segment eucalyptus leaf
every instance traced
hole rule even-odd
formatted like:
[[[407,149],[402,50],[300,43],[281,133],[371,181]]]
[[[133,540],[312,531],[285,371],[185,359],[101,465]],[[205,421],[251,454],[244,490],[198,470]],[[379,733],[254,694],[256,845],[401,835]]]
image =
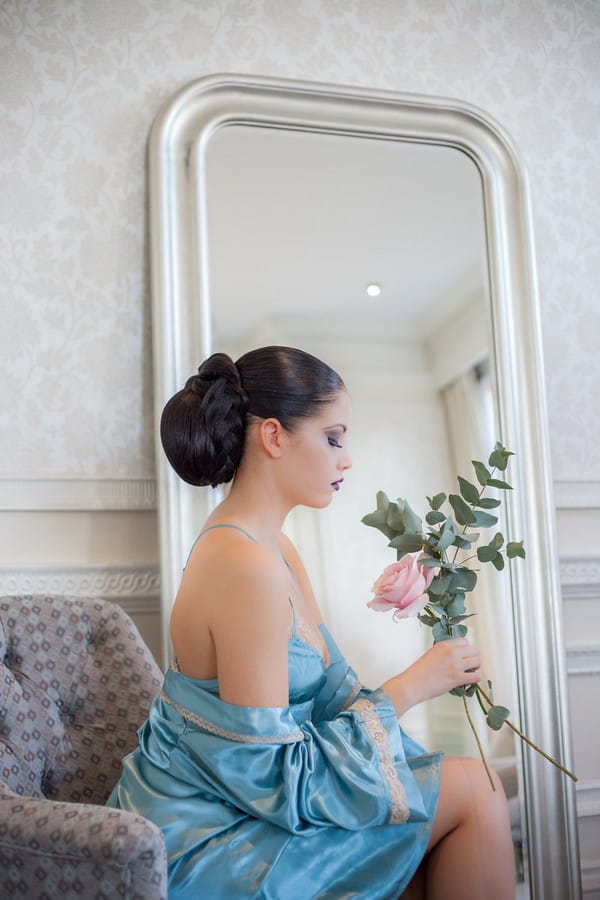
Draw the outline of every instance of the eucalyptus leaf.
[[[491,561],[495,568],[500,571],[504,568],[505,564],[504,559],[501,553],[497,552],[495,557]]]
[[[458,476],[458,480],[461,496],[470,504],[476,504],[479,499],[479,491],[477,487],[461,476]]]
[[[506,554],[508,558],[512,558],[519,557],[525,559],[527,555],[523,546],[523,541],[518,542],[508,542],[506,546]]]
[[[395,536],[397,530],[390,528],[387,519],[387,514],[390,501],[387,496],[383,491],[378,491],[376,497],[377,507],[375,511],[364,516],[361,521],[365,525],[376,528],[382,532],[386,537],[391,538]]]
[[[476,685],[471,685],[458,686],[457,688],[452,689],[449,693],[456,696],[465,696],[470,697],[474,695],[476,689]]]
[[[499,488],[505,490],[513,490],[512,486],[506,482],[502,480],[494,478],[491,478],[488,483],[488,485],[494,487]]]
[[[440,559],[433,557],[429,557],[425,556],[419,558],[419,565],[432,568],[440,567],[441,563]]]
[[[487,711],[486,722],[490,728],[496,731],[500,730],[500,729],[510,714],[510,710],[505,707],[494,705]]]
[[[490,543],[490,547],[491,546],[498,550],[503,546],[504,542],[504,538],[501,532],[498,532],[493,538]]]
[[[452,519],[447,519],[445,523],[440,536],[436,542],[436,550],[441,553],[453,544],[455,534]]]
[[[450,639],[452,636],[448,628],[438,621],[432,628],[432,634],[434,642],[435,643]]]
[[[446,616],[446,611],[443,605],[440,604],[437,600],[427,603],[427,608],[440,618]]]
[[[491,473],[483,463],[472,459],[472,463],[474,467],[477,479],[482,486],[486,486],[491,478]]]
[[[510,451],[506,450],[500,442],[497,442],[488,460],[489,465],[502,471],[506,469],[508,462],[510,456],[515,455]]]
[[[444,514],[436,510],[432,510],[426,514],[425,519],[429,525],[434,525],[443,522],[446,518]]]
[[[420,621],[427,626],[432,627],[436,624],[438,620],[434,617],[426,613],[421,612],[416,616]]]
[[[495,508],[501,505],[501,501],[499,499],[488,497],[483,497],[479,499],[476,505],[484,509],[490,509]]]
[[[468,632],[467,626],[462,625],[458,624],[460,625],[455,625],[451,626],[452,637],[464,637]]]
[[[430,505],[432,510],[436,511],[440,509],[441,505],[445,502],[446,498],[446,493],[438,493],[431,498],[427,496],[427,499]]]
[[[477,581],[477,574],[472,570],[465,567],[458,567],[454,573],[451,588],[455,590],[459,588],[467,592],[472,591]]]
[[[450,574],[451,575],[439,575],[435,576],[430,585],[428,591],[431,594],[435,596],[442,596],[447,590],[454,575]]]
[[[477,557],[480,562],[490,562],[494,559],[497,554],[497,550],[489,545],[484,546],[477,548]]]
[[[453,509],[457,522],[464,526],[473,523],[475,519],[475,514],[460,496],[455,494],[450,494],[448,499]]]
[[[471,613],[469,614],[465,614],[457,616],[449,616],[448,619],[449,624],[452,626],[456,625],[465,620],[477,614]]]
[[[412,509],[406,500],[401,500],[400,497],[397,501],[399,505],[403,503],[403,520],[406,530],[415,534],[421,534],[422,530],[422,520]]]
[[[465,611],[465,596],[463,592],[458,592],[453,597],[451,601],[446,605],[446,611],[449,617],[451,618],[462,615]]]
[[[397,535],[389,542],[388,546],[405,554],[408,553],[416,552],[422,549],[423,539],[422,535],[405,532],[405,533]]]
[[[403,533],[406,529],[403,514],[403,509],[397,502],[391,501],[388,506],[386,518],[387,524],[393,529],[395,534]]]
[[[473,515],[472,525],[476,527],[481,527],[485,528],[490,527],[498,523],[498,517],[490,513],[488,513],[482,510],[476,510]]]
[[[472,543],[476,542],[479,539],[480,535],[479,533],[464,533],[460,535],[457,535],[455,541],[453,542],[455,546],[464,549],[469,549]]]

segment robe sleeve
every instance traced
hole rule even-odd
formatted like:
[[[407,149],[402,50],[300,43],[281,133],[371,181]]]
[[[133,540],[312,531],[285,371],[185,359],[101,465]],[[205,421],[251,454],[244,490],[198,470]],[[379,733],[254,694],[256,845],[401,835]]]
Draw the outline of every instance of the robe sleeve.
[[[209,692],[198,690],[192,709],[177,701],[178,682],[166,679],[164,690],[155,704],[154,715],[160,728],[170,719],[170,730],[178,735],[170,755],[169,772],[179,779],[197,785],[200,792],[211,794],[256,818],[270,822],[294,834],[311,834],[315,827],[334,826],[355,830],[377,825],[428,820],[418,781],[419,758],[407,761],[394,709],[384,691],[361,691],[353,702],[330,719],[312,720],[313,701],[284,708],[242,707],[228,704]],[[140,737],[150,753],[151,734]],[[152,731],[152,713],[149,724]]]

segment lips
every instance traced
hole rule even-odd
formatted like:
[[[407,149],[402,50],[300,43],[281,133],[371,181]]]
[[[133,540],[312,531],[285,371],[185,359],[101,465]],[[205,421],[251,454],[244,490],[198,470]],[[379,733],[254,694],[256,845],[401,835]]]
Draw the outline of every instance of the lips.
[[[344,479],[342,478],[337,481],[334,482],[330,485],[335,489],[333,490],[339,491],[341,484],[342,483]]]

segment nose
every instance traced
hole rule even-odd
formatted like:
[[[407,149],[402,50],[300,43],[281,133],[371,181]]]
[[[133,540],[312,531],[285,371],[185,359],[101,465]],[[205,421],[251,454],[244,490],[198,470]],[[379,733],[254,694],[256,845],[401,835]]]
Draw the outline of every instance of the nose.
[[[340,462],[340,468],[344,471],[352,467],[352,461],[349,455],[346,453]]]

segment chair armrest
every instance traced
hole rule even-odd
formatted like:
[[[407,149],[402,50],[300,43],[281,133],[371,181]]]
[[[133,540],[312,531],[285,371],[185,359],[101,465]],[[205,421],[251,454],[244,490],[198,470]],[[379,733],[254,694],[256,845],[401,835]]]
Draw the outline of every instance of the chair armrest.
[[[143,900],[167,900],[167,875],[166,854],[162,835],[157,826],[140,816],[106,807],[19,796],[0,784],[0,896],[25,896],[30,900],[45,898],[63,898],[79,894],[84,898]]]

